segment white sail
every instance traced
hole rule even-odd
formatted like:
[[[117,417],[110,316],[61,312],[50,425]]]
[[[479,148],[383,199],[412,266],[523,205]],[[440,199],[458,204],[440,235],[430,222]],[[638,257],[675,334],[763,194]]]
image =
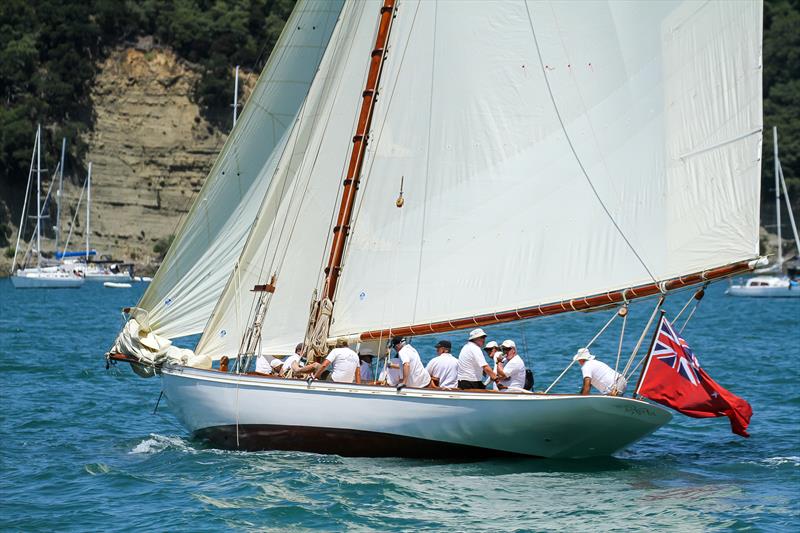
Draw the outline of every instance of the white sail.
[[[328,49],[278,165],[279,169],[264,199],[251,233],[196,349],[197,353],[215,358],[237,354],[245,331],[252,323],[257,293],[251,292],[255,285],[268,283],[274,273],[277,280],[264,321],[260,352],[274,354],[291,353],[304,336],[314,289],[319,287],[328,250],[331,222],[338,207],[338,198],[343,180],[375,32],[380,4],[376,0],[347,3],[332,37]]]
[[[761,132],[762,126],[761,75],[762,6],[760,1],[566,2],[403,1],[393,25],[357,208],[336,296],[331,336],[492,313],[621,289],[757,257]],[[395,207],[402,181],[404,206]]]
[[[289,19],[256,86],[208,177],[176,237],[164,261],[138,306],[147,312],[149,325],[156,334],[167,338],[173,338],[201,332],[233,268],[271,179],[289,134],[290,128],[305,98],[340,13],[343,0],[300,0]]]

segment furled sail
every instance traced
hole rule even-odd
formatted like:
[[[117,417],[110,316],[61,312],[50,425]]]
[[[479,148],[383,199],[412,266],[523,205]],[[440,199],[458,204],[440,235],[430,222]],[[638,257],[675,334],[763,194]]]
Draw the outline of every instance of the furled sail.
[[[480,2],[408,0],[400,4],[394,24],[363,177],[336,296],[331,336],[500,312],[651,283],[757,257],[761,135],[762,125],[761,80],[762,2],[692,1],[631,2]],[[400,192],[405,203],[395,207]]]
[[[343,0],[300,0],[291,15],[254,90],[200,192],[176,236],[167,256],[138,305],[140,319],[146,320],[151,330],[162,337],[173,338],[198,333],[202,331],[241,251],[253,221],[272,178],[296,117],[306,96],[341,11]]]
[[[346,3],[315,79],[278,164],[278,170],[264,198],[251,232],[196,350],[198,354],[219,358],[223,355],[237,355],[245,331],[252,324],[257,294],[250,291],[256,286],[267,283],[275,276],[275,292],[270,295],[264,319],[260,352],[272,354],[291,353],[304,334],[314,291],[320,285],[332,220],[338,201],[362,90],[380,4],[375,0]]]

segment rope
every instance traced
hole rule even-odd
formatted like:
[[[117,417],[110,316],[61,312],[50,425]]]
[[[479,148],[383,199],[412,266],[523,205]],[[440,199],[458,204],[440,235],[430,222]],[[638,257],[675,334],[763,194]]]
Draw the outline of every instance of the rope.
[[[569,363],[569,364],[556,379],[544,392],[546,394],[556,385],[573,365],[574,365],[575,361],[574,360]]]
[[[617,372],[621,355],[627,320],[628,312],[628,305],[626,301],[625,307],[621,308],[618,314],[622,314],[623,318],[618,347],[618,351],[615,365],[614,369],[616,373]]]
[[[622,373],[626,380],[633,374],[641,363],[641,361],[629,374],[628,371],[630,366],[635,359],[645,337],[651,326],[654,319],[662,305],[665,299],[666,298],[662,295],[659,300],[638,340],[636,345]],[[646,359],[646,354],[642,358],[642,360]]]
[[[12,265],[11,273],[13,274],[16,266],[16,260],[18,252],[20,240],[25,227],[26,218],[25,218],[31,186],[34,161],[35,160],[36,146],[34,146],[34,150],[32,152],[30,167],[23,208],[20,217],[20,223],[18,233],[18,235],[15,246],[15,253]],[[37,144],[39,141],[39,131],[37,128],[36,140]]]
[[[615,320],[619,314],[618,312],[615,312],[611,318],[608,321],[601,329],[591,340],[591,341],[584,347],[588,349],[603,333],[611,324]]]
[[[64,246],[62,250],[62,254],[66,253],[73,231],[77,217],[80,211],[80,207],[86,188],[86,180],[81,190],[81,193],[75,208],[75,212],[72,219],[69,232],[66,240],[65,241]]]
[[[680,336],[688,323],[691,319],[698,308],[701,301],[704,295],[704,291],[708,284],[708,282],[706,282],[701,289],[700,289],[693,295],[693,299],[697,302],[695,305],[679,331]],[[677,316],[675,320],[677,322]]]

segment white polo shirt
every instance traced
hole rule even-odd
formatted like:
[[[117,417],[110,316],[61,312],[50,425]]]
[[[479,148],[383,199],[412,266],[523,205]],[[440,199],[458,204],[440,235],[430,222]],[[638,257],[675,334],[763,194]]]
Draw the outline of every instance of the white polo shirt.
[[[269,356],[262,354],[257,357],[256,363],[255,372],[263,374],[272,374],[273,371],[270,363],[273,358]]]
[[[335,348],[327,355],[326,360],[330,361],[331,373],[331,380],[335,382],[351,383],[355,381],[355,373],[359,367],[359,357],[355,351],[347,347]]]
[[[417,351],[410,344],[405,344],[398,353],[401,365],[409,363],[408,375],[406,377],[406,385],[410,387],[424,388],[430,383],[430,376],[423,365]],[[402,375],[402,366],[401,368],[401,377]]]
[[[281,373],[285,374],[288,370],[292,368],[292,363],[297,362],[301,367],[301,359],[300,355],[296,354],[292,354],[285,360],[281,368]]]
[[[482,349],[477,345],[471,341],[466,343],[460,352],[458,359],[458,380],[473,381],[481,381],[483,374],[483,366],[487,365]]]
[[[393,368],[390,366],[391,364],[400,365],[400,360],[397,358],[391,358],[382,371],[379,377],[378,381],[385,381],[388,385],[392,386],[396,386],[399,382],[401,377],[399,368]]]
[[[500,381],[499,383],[505,387],[511,388],[513,387],[524,388],[525,380],[525,364],[519,354],[517,354],[503,365],[503,371],[509,378]]]
[[[433,358],[427,363],[426,370],[430,376],[438,378],[439,387],[444,388],[456,388],[458,381],[458,361],[451,353],[447,352]]]
[[[581,370],[583,378],[589,377],[591,380],[591,385],[603,394],[608,394],[614,386],[616,380],[617,382],[617,390],[623,393],[627,385],[626,381],[622,375],[616,372],[606,364],[598,360],[588,360],[581,366]]]

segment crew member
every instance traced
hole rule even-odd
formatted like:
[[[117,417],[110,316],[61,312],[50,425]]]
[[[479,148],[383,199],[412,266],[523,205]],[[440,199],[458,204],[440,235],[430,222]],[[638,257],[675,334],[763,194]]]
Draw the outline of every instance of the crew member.
[[[481,349],[484,345],[486,340],[486,334],[480,327],[471,331],[469,335],[468,341],[461,349],[458,359],[458,389],[485,389],[485,385],[482,381],[482,376],[485,372],[492,380],[496,380],[496,375],[486,362]]]
[[[583,381],[581,395],[588,395],[593,385],[601,394],[606,395],[619,396],[623,394],[627,386],[627,381],[622,375],[615,371],[606,364],[598,360],[591,354],[587,348],[580,348],[573,358],[573,361],[577,361],[581,366]]]
[[[397,353],[401,364],[401,378],[398,386],[406,386],[418,388],[423,388],[429,385],[431,378],[422,363],[419,354],[416,349],[406,342],[406,339],[402,337],[394,337],[390,342]]]
[[[373,350],[369,348],[364,348],[359,351],[360,369],[359,368],[361,382],[364,383],[372,382],[374,378],[373,379],[372,365],[374,354]]]
[[[296,347],[294,354],[290,356],[284,361],[280,372],[283,377],[291,378],[294,377],[301,377],[306,374],[309,374],[315,371],[320,367],[319,363],[312,363],[307,365],[303,365],[303,343],[299,343]]]
[[[433,386],[441,388],[450,389],[458,388],[458,361],[451,353],[451,342],[446,340],[440,340],[435,346],[437,352],[437,356],[430,360],[426,366],[426,370],[430,375]]]
[[[515,342],[511,340],[504,340],[501,346],[504,356],[503,360],[499,360],[497,364],[497,375],[498,379],[497,384],[498,390],[507,391],[523,390],[525,383],[525,364],[521,357],[518,355]]]
[[[503,353],[500,347],[496,341],[487,342],[483,348],[489,358],[493,361],[493,366],[492,368],[493,372],[497,373],[497,366],[498,362],[503,358]],[[491,381],[488,381],[487,386],[491,388],[495,386]]]
[[[330,351],[323,362],[316,370],[313,377],[317,379],[329,366],[332,367],[331,372],[331,381],[346,383],[360,383],[360,373],[358,372],[359,362],[358,354],[347,346],[347,342],[342,339],[336,342],[336,347]]]

